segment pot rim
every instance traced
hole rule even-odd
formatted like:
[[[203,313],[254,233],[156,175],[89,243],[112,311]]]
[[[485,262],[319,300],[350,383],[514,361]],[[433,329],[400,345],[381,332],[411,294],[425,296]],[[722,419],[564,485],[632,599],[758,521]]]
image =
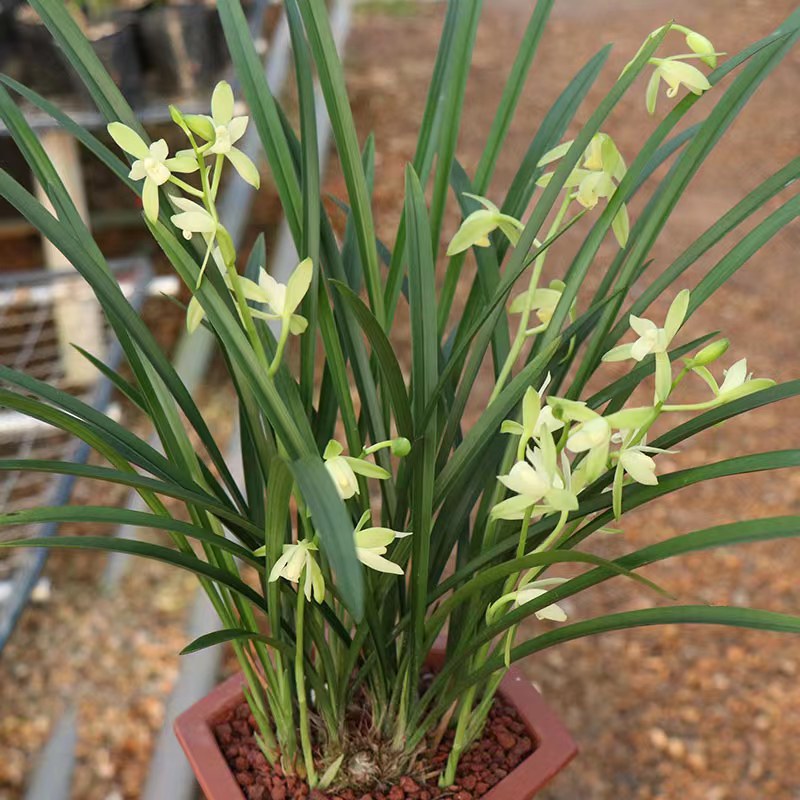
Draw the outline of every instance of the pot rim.
[[[535,750],[485,795],[480,800],[529,800],[576,756],[577,746],[558,716],[551,710],[539,692],[517,667],[511,667],[503,678],[498,690],[501,697],[516,709],[536,746]],[[174,723],[175,733],[193,769],[199,783],[208,800],[246,800],[216,740],[212,727],[223,714],[239,704],[244,697],[242,674],[237,672],[177,717]],[[428,661],[436,668],[444,659],[444,651],[433,651]]]

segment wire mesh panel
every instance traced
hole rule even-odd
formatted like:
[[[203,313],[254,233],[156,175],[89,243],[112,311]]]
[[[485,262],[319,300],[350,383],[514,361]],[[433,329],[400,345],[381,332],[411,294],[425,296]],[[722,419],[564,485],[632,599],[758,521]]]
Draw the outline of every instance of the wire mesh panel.
[[[91,344],[86,349],[112,367],[120,361],[120,351],[89,287],[75,271],[20,273],[0,276],[0,363],[80,398],[97,408],[113,414],[111,384],[95,370],[70,370],[69,363],[73,360],[72,340],[87,344],[86,330],[92,331]],[[85,461],[89,450],[76,439],[44,422],[32,419],[14,410],[0,406],[0,459],[47,459]],[[46,550],[0,550],[0,644],[2,648],[36,584],[44,562]],[[5,513],[41,506],[62,504],[68,500],[74,482],[71,478],[45,474],[2,470],[0,474],[0,509]],[[115,276],[124,292],[135,305],[139,304],[150,276],[150,264],[142,258],[118,263],[114,267]],[[55,535],[57,524],[0,527],[0,539]]]

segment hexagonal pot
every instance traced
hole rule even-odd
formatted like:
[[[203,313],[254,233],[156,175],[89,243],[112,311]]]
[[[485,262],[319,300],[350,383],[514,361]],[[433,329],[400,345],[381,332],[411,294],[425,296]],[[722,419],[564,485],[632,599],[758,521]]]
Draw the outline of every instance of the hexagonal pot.
[[[577,746],[558,717],[547,705],[539,693],[517,668],[510,668],[498,690],[504,701],[516,709],[537,748],[502,780],[483,796],[482,800],[530,800],[577,754]],[[238,674],[230,678],[178,717],[175,722],[174,729],[207,800],[246,800],[218,745],[213,730],[214,726],[225,714],[243,701],[242,676]],[[443,653],[435,651],[428,662],[434,669],[442,662]]]

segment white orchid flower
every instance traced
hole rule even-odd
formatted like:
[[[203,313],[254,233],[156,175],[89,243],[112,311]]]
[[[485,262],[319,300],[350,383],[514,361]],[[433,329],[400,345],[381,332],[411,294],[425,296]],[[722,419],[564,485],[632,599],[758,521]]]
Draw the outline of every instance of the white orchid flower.
[[[135,130],[119,122],[112,122],[106,128],[118,147],[138,160],[133,162],[129,175],[132,180],[144,180],[142,195],[143,206],[146,216],[153,221],[157,219],[159,211],[159,200],[158,189],[170,179],[172,173],[190,173],[199,169],[195,157],[179,154],[170,159],[168,145],[164,139],[160,139],[148,146]]]
[[[719,388],[719,394],[722,395],[737,390],[752,378],[752,373],[747,373],[747,362],[745,357],[736,362],[728,369],[723,371],[724,378],[722,383]]]
[[[171,221],[182,233],[185,239],[190,240],[195,233],[200,233],[208,242],[217,231],[219,224],[203,205],[179,196],[174,196],[170,199],[181,211],[173,215]]]
[[[259,281],[256,283],[246,278],[241,278],[241,285],[247,299],[265,304],[268,308],[267,312],[254,310],[253,315],[266,320],[281,320],[283,325],[287,325],[290,333],[297,335],[305,331],[308,323],[305,317],[295,313],[309,289],[313,278],[313,261],[306,257],[293,271],[286,284],[280,283],[262,268],[259,272]]]
[[[637,445],[629,444],[638,438],[638,430],[621,430],[612,436],[612,441],[622,445],[617,455],[618,461],[612,488],[614,516],[618,520],[622,514],[622,496],[624,480],[626,473],[634,482],[644,485],[653,486],[658,485],[658,478],[656,472],[656,463],[650,454],[667,453],[674,453],[678,451],[647,446],[646,435],[641,436],[641,440]]]
[[[306,599],[310,601],[313,595],[314,600],[320,603],[324,601],[325,593],[325,587],[324,576],[313,554],[318,550],[317,544],[305,539],[295,544],[284,544],[283,553],[274,564],[269,576],[269,582],[276,582],[280,577],[292,583],[298,583],[303,575],[305,576],[303,589]]]
[[[647,455],[643,448],[634,446],[621,451],[619,458],[623,469],[635,482],[645,485],[658,485],[658,480],[656,473],[656,462],[651,456]]]
[[[581,462],[573,475],[573,483],[581,488],[593,481],[605,471],[608,465],[611,444],[615,430],[640,427],[651,420],[653,409],[646,407],[626,409],[604,417],[588,407],[584,402],[549,397],[548,402],[559,412],[559,416],[578,424],[571,429],[566,442],[566,449],[573,453],[587,453],[586,458]]]
[[[324,463],[335,485],[340,497],[344,500],[352,498],[355,494],[359,494],[359,488],[356,474],[381,480],[387,479],[392,476],[385,470],[377,465],[359,458],[343,455],[343,446],[335,440],[330,440],[323,454]]]
[[[607,133],[597,132],[592,139],[584,152],[582,166],[573,169],[564,184],[565,188],[576,190],[574,197],[584,208],[593,209],[601,199],[609,199],[615,192],[618,184],[626,175],[626,165],[613,139]],[[626,206],[623,204],[612,222],[612,230],[621,248],[625,246],[629,235],[630,223]],[[547,152],[538,162],[537,167],[545,166],[563,157],[573,144],[572,140],[561,144]],[[537,181],[537,185],[541,187],[547,186],[555,173],[551,172],[542,175]]]
[[[491,604],[487,610],[486,619],[489,624],[496,620],[504,607],[510,604],[514,607],[520,607],[542,596],[551,588],[564,583],[567,579],[554,577],[535,580],[525,583],[517,590],[507,593]],[[566,621],[567,616],[561,607],[556,604],[551,604],[533,612],[537,619],[561,622]]]
[[[659,59],[654,58],[649,61],[656,66],[646,89],[646,105],[649,115],[655,113],[659,87],[662,79],[667,85],[666,97],[674,98],[682,85],[696,95],[700,95],[711,88],[711,84],[701,70],[689,63],[671,58]],[[704,51],[703,60],[710,59],[715,54]],[[700,47],[699,40],[693,40],[693,43]]]
[[[211,115],[186,115],[184,118],[189,128],[195,133],[210,142],[209,152],[226,157],[245,181],[256,188],[260,186],[260,176],[257,168],[247,155],[233,145],[241,139],[245,132],[249,120],[247,116],[233,117],[235,102],[231,86],[225,81],[220,81],[216,86],[212,95],[211,106]]]
[[[514,246],[518,243],[520,233],[524,227],[520,221],[509,215],[503,214],[497,206],[486,198],[468,193],[463,194],[480,203],[484,207],[469,214],[464,220],[448,246],[446,254],[449,258],[474,246],[487,248],[490,244],[489,235],[499,228]]]
[[[523,437],[526,444],[531,438],[541,439],[545,432],[552,433],[563,428],[565,423],[555,417],[550,406],[542,407],[541,400],[551,379],[549,372],[542,386],[538,391],[531,387],[527,389],[522,402],[522,423],[510,419],[504,420],[501,426],[501,433]]]
[[[775,383],[772,379],[762,378],[752,378],[752,372],[747,371],[747,359],[743,358],[734,363],[731,367],[723,371],[723,381],[715,393],[719,402],[728,402],[769,387]]]
[[[620,345],[611,349],[603,357],[603,361],[612,362],[630,359],[641,361],[649,354],[654,354],[656,358],[656,402],[666,400],[671,389],[672,379],[671,366],[667,350],[685,320],[690,299],[690,291],[681,290],[670,305],[663,328],[659,328],[653,321],[633,315],[629,317],[630,326],[639,337],[634,343]]]
[[[519,607],[538,598],[547,593],[548,587],[558,584],[563,583],[565,579],[554,578],[552,579],[542,579],[531,583],[519,590],[516,594],[515,605]],[[558,604],[553,603],[534,612],[535,617],[543,622],[545,620],[557,622],[565,622],[568,618],[566,613]]]
[[[567,489],[556,465],[555,448],[550,437],[543,437],[543,447],[527,450],[527,459],[516,462],[507,475],[499,475],[497,480],[517,495],[495,505],[491,511],[492,517],[509,520],[521,519],[539,503],[544,508],[559,511],[569,511],[578,508],[577,497]]]
[[[384,557],[388,547],[395,539],[409,537],[411,532],[400,532],[384,527],[370,527],[355,530],[354,539],[357,558],[366,566],[374,570],[385,573],[403,575],[403,571],[401,567],[388,559]]]
[[[558,305],[565,288],[564,282],[559,280],[552,280],[547,288],[537,288],[530,294],[526,291],[516,296],[509,307],[509,314],[522,313],[526,311],[534,311],[541,324],[526,331],[526,335],[532,335],[546,330]],[[577,301],[573,301],[570,311],[570,318],[573,320]]]

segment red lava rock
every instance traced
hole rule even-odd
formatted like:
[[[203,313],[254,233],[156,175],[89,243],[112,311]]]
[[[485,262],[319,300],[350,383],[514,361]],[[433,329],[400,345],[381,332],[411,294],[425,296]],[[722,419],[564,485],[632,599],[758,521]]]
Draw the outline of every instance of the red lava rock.
[[[232,729],[230,725],[224,722],[223,724],[217,725],[215,729],[215,734],[218,742],[222,745],[229,745],[232,740]]]
[[[400,779],[399,784],[400,788],[407,794],[415,794],[420,792],[420,786],[412,778],[405,776]]]
[[[264,756],[255,739],[254,721],[245,702],[224,716],[214,728],[217,740],[247,800],[384,800],[479,800],[533,751],[533,744],[523,724],[512,708],[497,701],[490,712],[484,736],[462,755],[453,786],[442,789],[438,786],[438,778],[452,748],[453,732],[448,730],[439,744],[425,752],[419,763],[420,773],[429,777],[427,783],[416,772],[400,777],[395,784],[365,793],[345,788],[332,793],[309,789],[308,784],[295,775],[285,775],[279,764],[271,765]],[[358,725],[366,720],[355,718],[351,724]]]

